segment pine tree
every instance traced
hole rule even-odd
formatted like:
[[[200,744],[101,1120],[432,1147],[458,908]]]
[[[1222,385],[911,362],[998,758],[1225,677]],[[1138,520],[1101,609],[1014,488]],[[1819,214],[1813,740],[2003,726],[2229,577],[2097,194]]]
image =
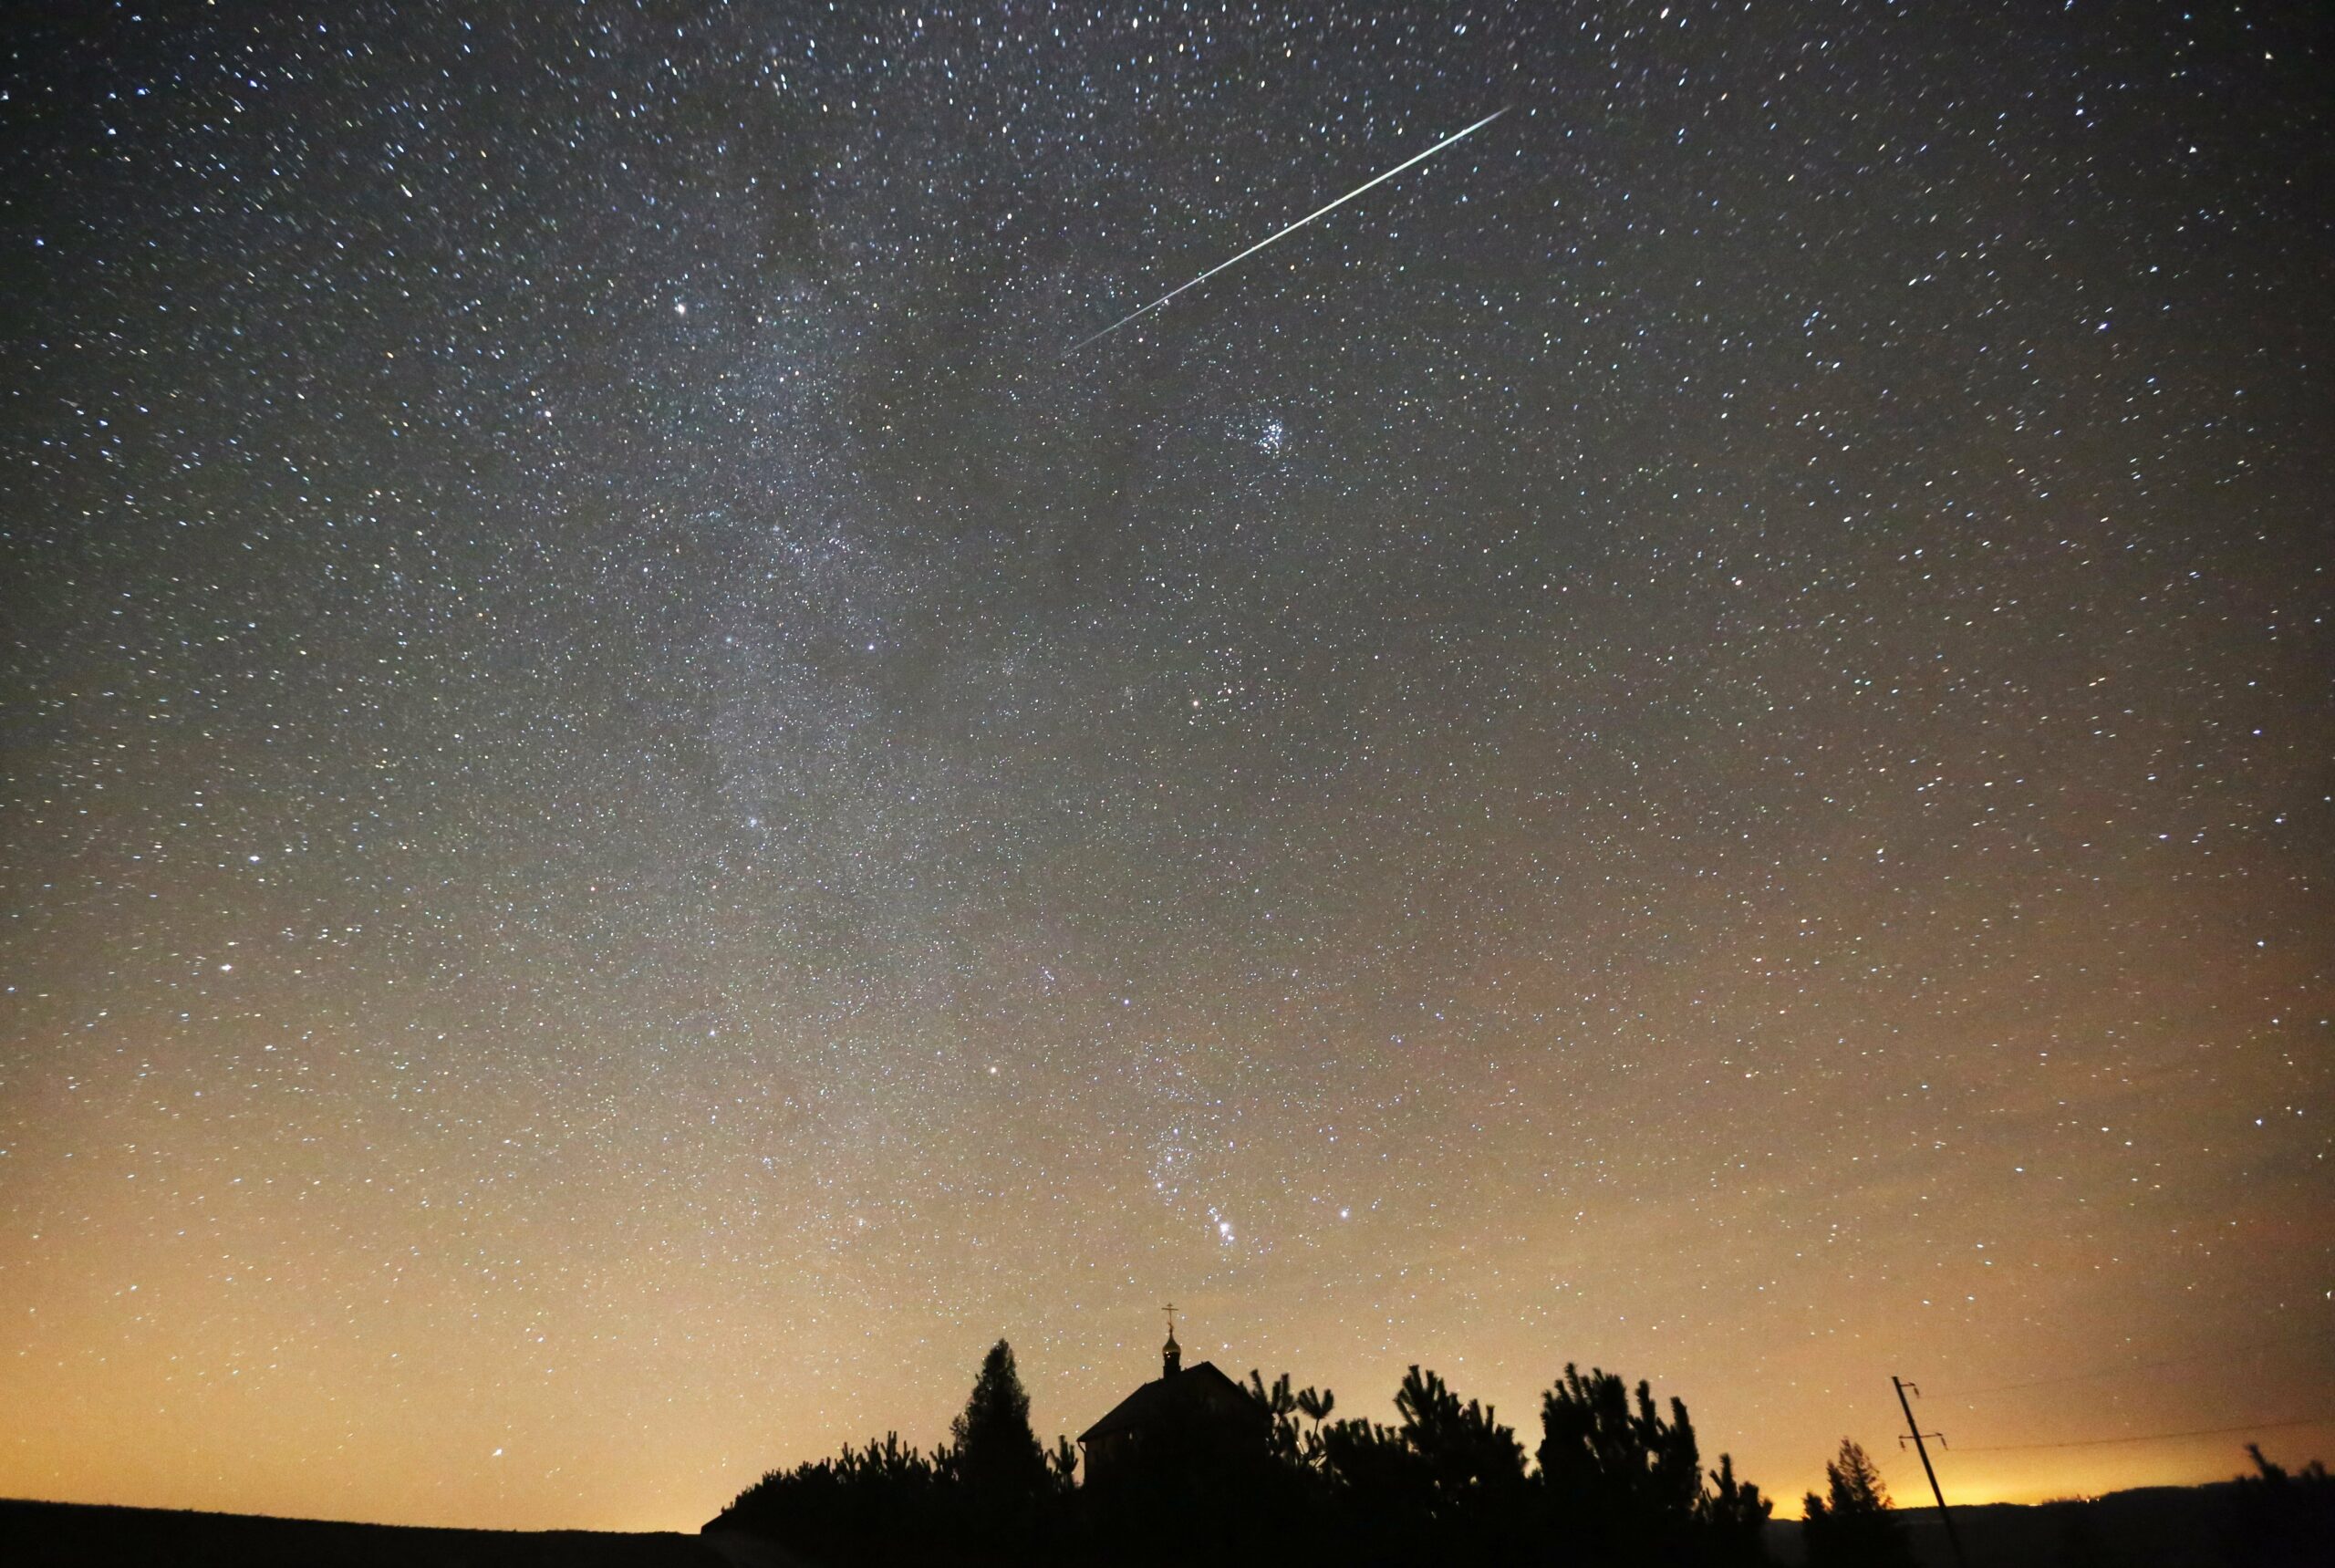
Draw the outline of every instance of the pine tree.
[[[1722,1453],[1720,1468],[1709,1475],[1712,1485],[1702,1500],[1703,1518],[1707,1528],[1709,1555],[1720,1563],[1758,1563],[1767,1562],[1764,1534],[1774,1504],[1761,1494],[1756,1483],[1740,1480],[1733,1472],[1731,1456]]]
[[[1296,1418],[1300,1407],[1296,1397],[1292,1391],[1292,1376],[1285,1371],[1270,1387],[1263,1382],[1260,1369],[1251,1369],[1247,1390],[1270,1420],[1268,1445],[1273,1458],[1292,1467],[1300,1463],[1300,1429]]]
[[[1844,1437],[1837,1459],[1826,1464],[1828,1496],[1821,1498],[1811,1492],[1805,1496],[1804,1534],[1811,1568],[1912,1568],[1914,1560],[1901,1522],[1897,1520],[1884,1480],[1864,1449]]]
[[[1296,1408],[1313,1421],[1313,1429],[1302,1436],[1300,1447],[1300,1461],[1310,1469],[1318,1470],[1326,1460],[1321,1434],[1323,1424],[1336,1407],[1334,1392],[1328,1389],[1317,1390],[1310,1386],[1295,1396]]]
[[[1405,1439],[1425,1463],[1435,1492],[1437,1514],[1448,1518],[1487,1506],[1500,1506],[1521,1493],[1526,1482],[1525,1453],[1510,1428],[1497,1423],[1495,1410],[1471,1399],[1464,1406],[1437,1375],[1412,1365],[1396,1397]]]
[[[1047,1457],[1050,1482],[1056,1492],[1066,1495],[1075,1490],[1079,1454],[1067,1435],[1058,1435],[1057,1446]]]
[[[1010,1345],[1001,1339],[987,1354],[963,1411],[951,1424],[954,1469],[970,1498],[985,1504],[1002,1505],[1034,1498],[1049,1489],[1050,1472],[1047,1458],[1029,1422],[1029,1398],[1021,1382]]]
[[[1643,1379],[1632,1395],[1619,1376],[1593,1368],[1585,1376],[1569,1363],[1563,1378],[1542,1397],[1543,1438],[1537,1452],[1542,1485],[1561,1532],[1589,1540],[1608,1556],[1630,1561],[1666,1561],[1675,1558],[1700,1523],[1704,1508],[1703,1478],[1696,1433],[1684,1401],[1672,1398],[1666,1421]]]
[[[1532,1498],[1522,1449],[1511,1428],[1498,1422],[1495,1409],[1459,1397],[1437,1375],[1413,1365],[1396,1396],[1400,1425],[1389,1428],[1361,1418],[1322,1425],[1308,1447],[1332,1487],[1334,1504],[1371,1561],[1514,1561],[1524,1556]],[[1331,1400],[1310,1399],[1326,1416]]]

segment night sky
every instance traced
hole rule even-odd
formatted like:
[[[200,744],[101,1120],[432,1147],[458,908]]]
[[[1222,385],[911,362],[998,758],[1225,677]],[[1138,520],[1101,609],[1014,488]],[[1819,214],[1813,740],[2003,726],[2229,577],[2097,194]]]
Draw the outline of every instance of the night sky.
[[[1414,1360],[1536,1434],[1536,1392],[1574,1359],[1686,1397],[1706,1446],[1789,1502],[1847,1433],[1915,1501],[1889,1375],[1920,1382],[1950,1498],[2028,1498],[2236,1472],[2249,1435],[2288,1461],[2335,1452],[2335,1416],[2330,632],[2330,33],[2314,6],[1708,5],[1427,8],[1306,6],[53,6],[7,25],[0,82],[0,1494],[454,1523],[693,1528],[760,1472],[886,1429],[933,1442],[993,1338],[1012,1338],[1049,1442],[1154,1375],[1169,1299],[1191,1356],[1335,1387],[1343,1412],[1381,1415]],[[1097,344],[1066,347],[1455,130],[1499,120]]]

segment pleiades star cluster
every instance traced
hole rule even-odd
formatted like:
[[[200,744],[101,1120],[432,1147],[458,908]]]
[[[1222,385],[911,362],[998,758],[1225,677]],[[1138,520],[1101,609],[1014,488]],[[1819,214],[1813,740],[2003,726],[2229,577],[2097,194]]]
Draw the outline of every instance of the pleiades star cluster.
[[[763,1470],[887,1430],[933,1442],[995,1337],[1012,1339],[1049,1441],[1152,1376],[1168,1299],[1193,1356],[1336,1388],[1341,1411],[1382,1415],[1412,1361],[1522,1424],[1569,1359],[1684,1396],[1709,1451],[1789,1502],[1850,1434],[1915,1498],[1890,1375],[1919,1382],[1949,1494],[1976,1502],[2234,1474],[2249,1434],[2291,1463],[2335,1445],[2330,1169],[2330,127],[2327,18],[2308,5],[709,5],[643,4],[32,6],[8,22],[0,60],[0,1494],[457,1524],[693,1527]],[[1105,338],[1071,346],[1446,136],[1497,120]]]

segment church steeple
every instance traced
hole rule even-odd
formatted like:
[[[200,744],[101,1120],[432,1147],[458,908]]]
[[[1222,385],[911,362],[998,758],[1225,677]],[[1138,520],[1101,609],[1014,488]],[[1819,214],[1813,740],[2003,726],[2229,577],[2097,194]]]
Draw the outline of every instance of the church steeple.
[[[1177,1376],[1180,1370],[1181,1351],[1174,1334],[1174,1320],[1178,1309],[1170,1303],[1163,1309],[1168,1316],[1168,1335],[1163,1346],[1163,1378]]]

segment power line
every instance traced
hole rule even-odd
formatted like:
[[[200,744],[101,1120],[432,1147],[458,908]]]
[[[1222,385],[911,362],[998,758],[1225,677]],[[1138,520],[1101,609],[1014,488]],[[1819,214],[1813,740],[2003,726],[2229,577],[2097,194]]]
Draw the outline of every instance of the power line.
[[[2125,1363],[2085,1371],[1964,1390],[1948,1389],[1946,1397],[1962,1400],[1987,1395],[2125,1375],[2130,1373],[2215,1359],[2235,1353],[2321,1338],[2324,1331],[2315,1330],[2298,1334],[2220,1346],[2211,1351],[2139,1363]]]
[[[1892,1383],[1908,1423],[1909,1433],[1931,1487],[1942,1523],[1958,1568],[1968,1568],[1968,1563],[1926,1449],[1925,1437],[1935,1435],[1943,1445],[1946,1440],[1941,1433],[1924,1434],[1913,1414],[1908,1397],[1909,1392],[1918,1396],[1919,1388],[1893,1375]]]
[[[2248,1423],[2237,1426],[2114,1438],[2038,1443],[1985,1446],[1952,1450],[1959,1454],[1985,1453],[2092,1447],[2167,1440],[2195,1437],[2216,1436],[2305,1427],[2335,1427],[2335,1417],[2303,1417],[2287,1420]]]

